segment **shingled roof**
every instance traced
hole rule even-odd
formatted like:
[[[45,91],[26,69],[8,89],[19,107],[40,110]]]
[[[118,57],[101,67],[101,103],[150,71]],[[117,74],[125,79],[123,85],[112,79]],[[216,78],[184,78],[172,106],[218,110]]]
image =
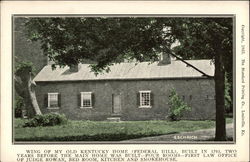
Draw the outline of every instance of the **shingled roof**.
[[[97,80],[118,80],[141,79],[152,79],[175,78],[195,78],[204,77],[204,75],[181,61],[177,60],[171,60],[171,64],[159,66],[157,62],[152,63],[146,62],[138,63],[136,66],[135,63],[124,63],[116,64],[110,67],[110,72],[96,75],[92,72],[88,64],[80,64],[78,72],[71,72],[68,67],[60,68],[58,67],[53,71],[50,65],[45,66],[38,74],[34,79],[35,82],[58,81],[74,81]],[[209,60],[187,60],[188,63],[194,66],[206,74],[214,77],[214,64]]]

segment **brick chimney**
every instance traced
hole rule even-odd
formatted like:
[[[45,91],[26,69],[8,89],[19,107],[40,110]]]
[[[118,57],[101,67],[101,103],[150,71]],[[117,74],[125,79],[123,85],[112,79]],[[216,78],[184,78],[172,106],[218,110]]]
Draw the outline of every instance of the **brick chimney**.
[[[158,65],[166,65],[171,64],[171,57],[169,53],[163,52],[162,52],[160,56],[160,60]]]
[[[79,65],[78,64],[76,65],[71,65],[69,69],[70,72],[78,72],[79,70]]]

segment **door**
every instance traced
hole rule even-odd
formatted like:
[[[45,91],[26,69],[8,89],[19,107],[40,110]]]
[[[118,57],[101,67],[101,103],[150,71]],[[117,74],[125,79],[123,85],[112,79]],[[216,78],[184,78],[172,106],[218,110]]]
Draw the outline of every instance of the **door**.
[[[113,94],[112,97],[113,101],[112,112],[114,114],[121,114],[121,97],[120,96],[122,95],[118,94]]]

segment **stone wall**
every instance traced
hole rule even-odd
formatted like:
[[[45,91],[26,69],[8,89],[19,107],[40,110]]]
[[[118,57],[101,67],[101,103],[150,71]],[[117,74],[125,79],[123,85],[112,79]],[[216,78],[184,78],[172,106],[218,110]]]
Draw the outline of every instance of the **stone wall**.
[[[111,116],[112,108],[112,94],[121,94],[121,105],[122,109],[121,116],[121,120],[143,120],[164,119],[168,114],[169,108],[168,104],[170,91],[173,87],[181,98],[182,97],[187,104],[192,107],[192,111],[185,114],[184,119],[196,120],[203,119],[215,119],[215,100],[214,79],[207,79],[199,78],[188,79],[172,79],[168,80],[164,79],[160,80],[136,80],[96,81],[53,82],[37,82],[36,93],[39,105],[43,113],[54,112],[64,113],[69,119],[88,120],[105,120]],[[59,92],[61,97],[61,105],[59,110],[48,110],[44,99],[48,92]],[[137,93],[142,90],[151,90],[153,97],[153,104],[152,108],[139,108]],[[79,105],[80,92],[87,92],[89,91],[94,93],[94,105],[92,109],[81,109]]]

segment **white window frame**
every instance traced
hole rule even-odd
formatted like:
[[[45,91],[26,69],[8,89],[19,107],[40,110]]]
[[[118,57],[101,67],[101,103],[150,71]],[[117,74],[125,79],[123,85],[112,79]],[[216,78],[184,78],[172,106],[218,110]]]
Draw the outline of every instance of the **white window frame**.
[[[92,105],[93,107],[92,101],[93,103],[92,98],[92,92],[80,92],[81,96],[80,100],[81,98],[81,103],[80,108],[93,108]],[[85,106],[83,105],[83,101],[84,97],[83,99],[84,95],[90,95],[90,105],[89,106]]]
[[[144,91],[139,91],[139,97],[140,103],[139,108],[152,108],[152,107],[151,103],[152,105],[151,100],[151,91],[149,90],[142,90]],[[144,103],[143,100],[144,102],[142,95],[145,93],[149,93],[149,105],[144,105]]]
[[[59,109],[59,97],[58,99],[59,93],[55,92],[56,93],[48,93],[48,109]],[[51,107],[50,103],[51,99],[51,95],[57,95],[57,107]]]

